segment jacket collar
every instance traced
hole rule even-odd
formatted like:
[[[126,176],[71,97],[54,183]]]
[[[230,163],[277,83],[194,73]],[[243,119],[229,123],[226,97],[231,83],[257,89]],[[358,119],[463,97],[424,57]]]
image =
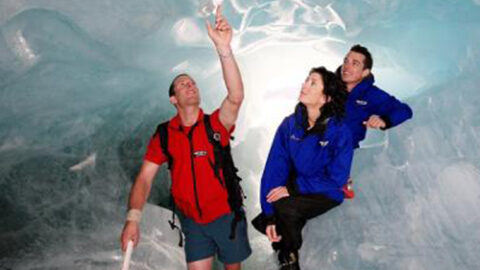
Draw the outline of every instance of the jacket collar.
[[[295,123],[298,126],[302,128],[302,130],[306,130],[308,125],[306,115],[307,114],[305,106],[298,105],[295,109],[294,115]]]
[[[307,133],[308,126],[307,117],[306,118],[307,112],[305,106],[297,106],[294,113],[295,124],[296,126],[301,128],[301,130],[305,133]],[[334,117],[327,117],[329,118],[325,119],[325,123],[329,126],[331,125],[329,123],[332,118],[336,118]]]
[[[182,125],[180,116],[178,112],[177,113],[174,117],[170,119],[170,127],[174,128],[175,129],[180,129]],[[199,121],[203,121],[204,115],[204,113],[202,109],[200,107],[199,113],[197,117],[197,119],[195,123],[198,123]]]
[[[358,84],[354,87],[350,94],[357,96],[362,94],[365,90],[369,88],[373,85],[375,81],[374,76],[375,75],[371,74],[365,78]]]

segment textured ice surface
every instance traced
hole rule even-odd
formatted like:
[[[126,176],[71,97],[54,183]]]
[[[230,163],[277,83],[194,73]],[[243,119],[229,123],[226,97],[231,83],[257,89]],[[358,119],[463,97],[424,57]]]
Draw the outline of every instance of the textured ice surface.
[[[225,1],[225,12],[235,30],[233,45],[244,79],[246,98],[237,127],[234,154],[244,179],[249,219],[258,212],[258,182],[274,131],[283,117],[292,110],[302,81],[311,66],[324,65],[333,70],[340,64],[345,53],[352,44],[361,43],[369,47],[374,56],[374,71],[378,85],[411,104],[414,111],[414,119],[386,133],[372,132],[356,154],[353,174],[358,197],[307,224],[301,262],[305,269],[413,269],[480,269],[480,168],[480,116],[478,86],[480,82],[480,1],[397,0]],[[0,214],[0,269],[120,269],[121,261],[118,239],[122,228],[131,181],[138,170],[147,140],[158,123],[174,114],[165,90],[175,73],[187,71],[196,79],[202,91],[202,105],[208,113],[218,105],[225,93],[217,58],[204,29],[204,18],[212,14],[213,2],[207,0],[191,1],[112,1],[0,0]],[[147,207],[140,246],[134,251],[132,269],[185,269],[183,251],[177,246],[178,234],[170,230],[166,221],[171,213],[152,204]],[[250,228],[249,232],[254,253],[245,263],[245,269],[276,269],[268,241]],[[166,205],[168,185],[166,167],[155,180],[157,185],[151,201]]]

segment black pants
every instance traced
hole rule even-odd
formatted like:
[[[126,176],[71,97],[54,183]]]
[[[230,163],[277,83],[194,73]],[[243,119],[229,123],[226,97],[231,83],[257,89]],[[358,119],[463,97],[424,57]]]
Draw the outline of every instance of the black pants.
[[[331,209],[341,204],[323,195],[313,194],[315,195],[300,195],[285,197],[273,203],[275,214],[275,221],[277,233],[282,236],[281,242],[273,244],[273,248],[281,251],[282,254],[287,254],[291,252],[297,252],[300,248],[302,244],[302,230],[308,220],[325,213]]]

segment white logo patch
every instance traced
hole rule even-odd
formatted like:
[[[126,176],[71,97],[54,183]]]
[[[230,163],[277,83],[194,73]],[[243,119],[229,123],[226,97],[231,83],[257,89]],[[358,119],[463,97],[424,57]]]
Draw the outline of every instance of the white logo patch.
[[[323,147],[327,146],[329,142],[330,141],[319,141],[319,144]]]
[[[193,153],[195,157],[200,157],[205,156],[207,155],[207,151],[196,151]]]
[[[356,102],[359,106],[360,105],[364,106],[368,104],[368,102],[364,100],[356,100]]]

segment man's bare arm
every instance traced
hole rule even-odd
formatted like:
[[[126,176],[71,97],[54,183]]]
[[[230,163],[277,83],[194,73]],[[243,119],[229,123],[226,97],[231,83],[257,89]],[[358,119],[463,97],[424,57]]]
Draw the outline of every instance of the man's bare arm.
[[[150,193],[151,187],[155,176],[159,168],[159,165],[148,161],[144,161],[139,173],[131,189],[128,207],[131,210],[137,211],[140,214]],[[133,241],[136,247],[140,239],[139,220],[127,220],[123,229],[121,237],[122,250],[125,251],[129,241]]]
[[[223,75],[227,90],[227,96],[221,104],[219,118],[221,122],[228,130],[235,124],[244,96],[244,91],[242,78],[236,61],[230,46],[233,32],[225,17],[222,16],[221,5],[217,9],[215,19],[215,29],[207,22],[207,28],[209,36],[212,40],[218,52],[221,64]]]
[[[139,173],[131,189],[129,200],[128,209],[137,209],[142,210],[145,203],[150,193],[151,188],[153,180],[159,168],[159,165],[155,163],[147,161],[144,161],[141,168]]]

